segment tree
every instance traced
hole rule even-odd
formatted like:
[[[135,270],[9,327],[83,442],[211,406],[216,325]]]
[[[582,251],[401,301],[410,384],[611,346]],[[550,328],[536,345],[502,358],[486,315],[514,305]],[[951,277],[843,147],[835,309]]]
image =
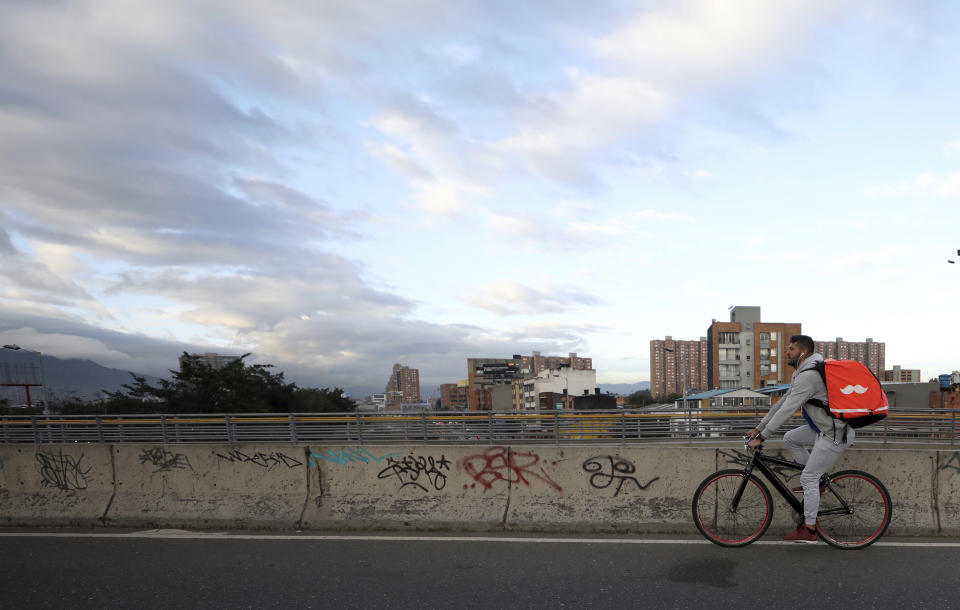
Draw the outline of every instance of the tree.
[[[178,413],[204,412],[209,413],[295,412],[342,412],[355,410],[356,404],[345,396],[342,389],[303,389],[284,380],[284,372],[272,373],[273,365],[264,364],[248,365],[243,361],[251,354],[246,354],[220,368],[214,368],[197,357],[184,353],[180,370],[170,370],[172,380],[160,380],[156,386],[147,383],[146,379],[131,373],[133,380],[117,392],[106,392],[108,397],[96,412],[125,413],[141,413],[145,412]]]
[[[312,388],[296,388],[289,412],[305,413],[322,412],[352,412],[356,410],[356,403],[344,395],[344,390],[337,388],[331,390],[327,388],[320,389]]]
[[[653,396],[649,390],[640,390],[628,396],[627,401],[632,407],[642,407],[650,404],[665,403],[671,403],[678,399],[682,398],[682,395],[678,393],[673,393],[657,396]]]

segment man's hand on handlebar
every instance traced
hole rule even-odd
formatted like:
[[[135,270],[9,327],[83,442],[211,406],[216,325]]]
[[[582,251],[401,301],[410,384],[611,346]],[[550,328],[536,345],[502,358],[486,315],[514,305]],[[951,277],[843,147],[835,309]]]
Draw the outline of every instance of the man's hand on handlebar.
[[[765,439],[756,428],[755,428],[747,433],[746,437],[751,439],[746,446],[754,451],[758,451],[762,448],[762,444]]]

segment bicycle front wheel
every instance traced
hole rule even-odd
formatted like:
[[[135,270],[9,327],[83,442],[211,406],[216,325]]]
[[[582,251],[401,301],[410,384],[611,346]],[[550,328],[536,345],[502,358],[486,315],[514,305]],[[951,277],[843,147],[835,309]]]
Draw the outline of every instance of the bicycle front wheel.
[[[858,549],[868,546],[880,538],[885,532],[890,522],[892,514],[892,501],[886,488],[877,478],[866,472],[852,470],[839,472],[831,476],[830,486],[822,487],[817,526],[823,540],[834,547],[845,549]]]
[[[750,475],[745,481],[743,470],[723,470],[710,475],[699,486],[694,496],[692,507],[694,523],[702,535],[713,543],[727,547],[735,547],[744,546],[754,541],[764,534],[771,522],[773,513],[773,505],[769,490],[757,477]],[[743,491],[739,502],[735,508],[733,502],[737,493],[742,485]]]

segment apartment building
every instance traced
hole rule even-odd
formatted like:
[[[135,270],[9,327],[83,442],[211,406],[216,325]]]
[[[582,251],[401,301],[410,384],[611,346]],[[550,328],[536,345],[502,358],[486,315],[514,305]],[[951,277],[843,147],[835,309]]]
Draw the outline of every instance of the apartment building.
[[[388,395],[392,393],[399,393],[400,403],[418,403],[421,401],[420,394],[419,370],[396,363],[393,367],[391,374],[386,384],[385,391]]]
[[[471,358],[467,359],[468,375],[468,409],[474,411],[493,410],[493,399],[492,390],[493,386],[510,385],[516,383],[522,384],[523,376],[529,373],[520,357],[516,355],[513,359],[483,358]]]
[[[543,371],[556,369],[567,367],[576,370],[589,370],[593,369],[592,362],[592,358],[583,358],[578,356],[576,352],[569,353],[567,357],[555,356],[542,356],[539,351],[534,351],[532,356],[513,355],[513,358],[520,360],[523,368],[527,370],[529,374],[536,375]]]
[[[730,322],[712,321],[707,333],[708,349],[708,387],[713,389],[750,388],[760,388],[790,382],[794,368],[786,364],[785,350],[792,335],[801,334],[801,323],[765,322],[761,321],[761,308],[754,306],[732,306],[730,310]]]
[[[580,370],[567,367],[542,370],[535,377],[529,377],[523,381],[523,400],[522,409],[527,410],[537,410],[543,408],[543,396],[550,393],[550,398],[546,400],[552,410],[558,405],[562,408],[569,409],[573,407],[573,401],[575,397],[594,394],[597,388],[595,370]]]
[[[471,358],[467,360],[468,376],[468,410],[499,410],[507,408],[508,398],[512,409],[525,409],[525,403],[523,383],[525,379],[552,370],[593,371],[592,366],[592,358],[579,357],[576,352],[569,353],[567,357],[555,356],[544,356],[535,351],[531,356],[514,354],[512,358]],[[493,390],[497,386],[511,386],[510,390],[498,389],[495,402]]]
[[[881,381],[888,382],[911,383],[920,383],[921,370],[917,369],[904,369],[899,365],[894,365],[892,370],[884,370],[882,377],[879,377]]]
[[[658,339],[650,341],[650,372],[651,394],[655,396],[662,396],[706,389],[709,383],[708,368],[708,358],[709,344],[706,337],[702,337],[698,340],[676,340],[668,335],[662,340]]]
[[[461,380],[456,383],[440,384],[441,404],[441,410],[453,410],[462,411],[467,409],[469,402],[469,380]]]
[[[875,342],[872,338],[868,338],[863,342],[856,342],[844,341],[842,337],[838,337],[833,341],[816,341],[816,350],[825,358],[855,360],[863,364],[873,372],[879,379],[883,380],[885,375],[885,342]],[[919,381],[919,373],[917,381]]]

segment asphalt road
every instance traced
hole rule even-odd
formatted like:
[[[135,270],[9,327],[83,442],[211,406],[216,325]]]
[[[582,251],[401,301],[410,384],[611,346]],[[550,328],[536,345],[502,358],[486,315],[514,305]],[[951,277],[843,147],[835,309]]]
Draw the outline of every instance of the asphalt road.
[[[497,608],[827,608],[953,608],[960,605],[960,546],[888,546],[910,541],[889,540],[861,551],[840,551],[824,545],[776,544],[776,536],[743,549],[724,549],[689,537],[668,543],[635,537],[551,538],[517,535],[420,539],[415,535],[372,537],[319,538],[317,533],[287,536],[159,532],[101,535],[50,532],[34,535],[0,529],[0,608]]]

